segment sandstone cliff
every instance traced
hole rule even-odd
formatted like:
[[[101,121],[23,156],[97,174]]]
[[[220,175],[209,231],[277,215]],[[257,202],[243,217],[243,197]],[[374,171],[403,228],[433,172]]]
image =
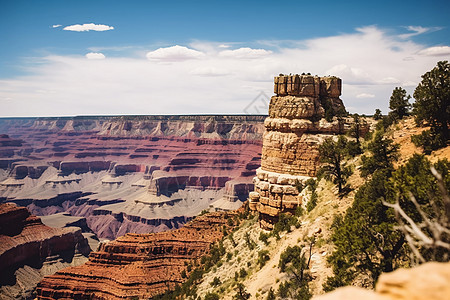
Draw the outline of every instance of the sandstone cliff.
[[[44,278],[39,284],[37,290],[38,299],[121,299],[134,297],[141,299],[145,299],[162,292],[184,281],[180,273],[187,268],[187,263],[200,257],[208,252],[212,243],[222,238],[223,234],[223,228],[231,229],[227,219],[235,217],[236,213],[230,212],[217,212],[197,217],[180,229],[152,234],[127,234],[114,241],[102,244],[96,252],[91,253],[89,261],[82,266],[68,268],[58,272],[54,275]]]
[[[297,206],[302,204],[302,198],[297,187],[298,183],[302,183],[309,178],[315,176],[319,166],[319,154],[318,147],[325,137],[345,132],[349,127],[349,119],[335,117],[331,122],[326,121],[325,116],[331,116],[345,110],[341,98],[340,100],[342,80],[336,77],[322,77],[306,75],[281,75],[274,78],[274,91],[276,95],[270,99],[269,114],[264,123],[265,127],[262,150],[261,167],[256,170],[255,185],[255,191],[249,194],[250,208],[260,213],[260,225],[264,228],[272,228],[281,212],[293,212]]]
[[[20,208],[13,204],[0,204],[0,280],[1,284],[0,297],[20,298],[29,296],[38,281],[53,268],[53,273],[56,269],[68,266],[71,262],[80,264],[86,260],[81,257],[87,257],[90,251],[87,241],[82,235],[80,230],[73,227],[61,229],[57,228],[53,228],[43,225],[39,218],[30,214],[26,208]],[[26,277],[21,273],[31,272]],[[43,266],[45,270],[40,272]]]

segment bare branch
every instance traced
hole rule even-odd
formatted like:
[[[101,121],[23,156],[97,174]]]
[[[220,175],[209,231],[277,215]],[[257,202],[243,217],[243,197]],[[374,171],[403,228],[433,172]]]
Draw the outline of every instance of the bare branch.
[[[398,201],[394,204],[383,201],[383,205],[394,209],[396,218],[399,224],[398,229],[402,231],[414,257],[421,263],[427,262],[420,250],[422,248],[429,249],[433,252],[431,259],[434,260],[438,249],[445,249],[448,253],[440,259],[448,260],[450,252],[450,244],[448,241],[450,238],[450,198],[448,192],[445,187],[442,177],[434,168],[431,168],[431,172],[437,180],[438,187],[442,195],[445,211],[445,215],[441,214],[436,203],[432,202],[431,203],[435,212],[435,218],[430,218],[423,210],[412,193],[409,194],[409,198],[422,218],[422,223],[417,223],[410,217],[406,213],[401,207]]]

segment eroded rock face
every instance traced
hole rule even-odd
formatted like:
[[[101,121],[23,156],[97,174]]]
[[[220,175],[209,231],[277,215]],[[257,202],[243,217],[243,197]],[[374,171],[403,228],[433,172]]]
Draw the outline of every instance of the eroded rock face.
[[[184,281],[180,273],[187,268],[186,263],[203,255],[208,252],[212,243],[223,237],[223,227],[230,229],[227,219],[236,216],[235,212],[217,212],[200,216],[179,229],[151,234],[127,234],[114,241],[101,244],[98,251],[91,253],[89,261],[82,266],[68,268],[58,272],[54,275],[44,278],[39,284],[37,290],[38,299],[120,299],[136,297],[140,299],[146,299],[162,292]]]
[[[261,166],[257,171],[257,175],[254,179],[255,191],[249,195],[249,208],[260,212],[260,223],[263,228],[271,229],[281,212],[293,212],[302,202],[297,186],[310,178],[315,176],[319,166],[319,154],[318,147],[326,137],[345,132],[350,126],[348,120],[335,118],[331,123],[323,119],[327,115],[333,115],[340,111],[345,111],[343,103],[339,97],[341,93],[341,79],[334,77],[322,77],[306,75],[281,75],[274,79],[274,92],[277,94],[270,99],[269,116],[264,122],[265,128],[261,160]]]
[[[8,133],[0,136],[0,201],[11,202],[27,207],[33,214],[42,216],[62,213],[85,218],[88,226],[99,238],[112,239],[129,232],[138,233],[148,233],[178,228],[202,211],[212,206],[216,209],[237,209],[247,197],[253,185],[252,179],[260,161],[264,116],[214,116],[142,116],[9,119],[0,117],[0,133]]]
[[[13,204],[6,203],[0,205],[0,287],[0,296],[11,297],[24,297],[33,290],[33,281],[22,281],[17,271],[26,268],[40,269],[44,263],[48,265],[58,259],[66,261],[68,263],[59,266],[65,267],[74,260],[75,255],[87,257],[90,251],[87,241],[81,234],[81,230],[74,227],[68,228],[53,228],[43,225],[39,218],[30,214],[26,208],[20,207],[20,208]],[[34,286],[41,277],[43,276],[37,272],[37,280],[35,279]]]

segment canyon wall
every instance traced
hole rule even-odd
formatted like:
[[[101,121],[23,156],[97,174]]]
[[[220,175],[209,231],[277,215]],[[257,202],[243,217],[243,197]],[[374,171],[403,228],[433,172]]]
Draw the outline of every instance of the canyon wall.
[[[234,226],[228,219],[236,217],[236,212],[215,212],[197,217],[182,228],[170,231],[147,234],[127,234],[112,242],[102,243],[97,251],[91,254],[87,263],[81,266],[67,268],[43,279],[37,287],[37,299],[43,300],[60,299],[122,299],[126,298],[147,299],[185,281],[180,274],[187,270],[187,264],[209,252],[211,244],[223,237],[223,229],[230,231]]]
[[[319,146],[325,138],[348,131],[350,127],[350,119],[342,117],[332,117],[346,111],[340,98],[342,82],[338,77],[322,77],[307,75],[281,75],[274,78],[274,89],[275,95],[270,99],[269,116],[264,120],[265,131],[263,135],[263,143],[261,161],[261,167],[256,170],[256,175],[254,179],[255,189],[249,196],[249,204],[251,209],[260,212],[260,225],[264,228],[270,229],[277,220],[280,213],[285,212],[294,212],[297,206],[302,204],[302,198],[297,187],[308,179],[315,176],[319,166]]]
[[[33,289],[39,281],[53,269],[84,263],[90,251],[87,240],[83,236],[80,229],[75,227],[63,228],[52,228],[44,225],[38,217],[31,215],[27,209],[10,203],[0,204],[0,298],[25,298],[30,297]]]
[[[260,163],[261,143],[264,116],[235,115],[231,116],[140,116],[41,118],[0,118],[0,166],[0,202],[12,202],[26,207],[34,214],[42,216],[56,214],[82,217],[90,229],[101,238],[112,239],[130,232],[138,233],[162,231],[179,227],[204,209],[225,210],[238,208],[247,197],[249,190],[253,189],[252,179]]]

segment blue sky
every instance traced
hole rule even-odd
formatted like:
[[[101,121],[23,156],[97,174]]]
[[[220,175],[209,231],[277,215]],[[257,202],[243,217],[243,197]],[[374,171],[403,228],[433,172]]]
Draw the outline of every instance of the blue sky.
[[[388,99],[395,86],[402,86],[412,93],[422,74],[430,69],[440,60],[448,60],[450,56],[449,1],[220,1],[44,1],[0,0],[0,116],[54,116],[63,115],[237,113],[259,112],[250,104],[262,92],[271,97],[273,76],[279,73],[296,73],[309,72],[319,75],[336,75],[342,77],[344,84],[342,98],[349,111],[370,114],[378,107],[387,112]]]

